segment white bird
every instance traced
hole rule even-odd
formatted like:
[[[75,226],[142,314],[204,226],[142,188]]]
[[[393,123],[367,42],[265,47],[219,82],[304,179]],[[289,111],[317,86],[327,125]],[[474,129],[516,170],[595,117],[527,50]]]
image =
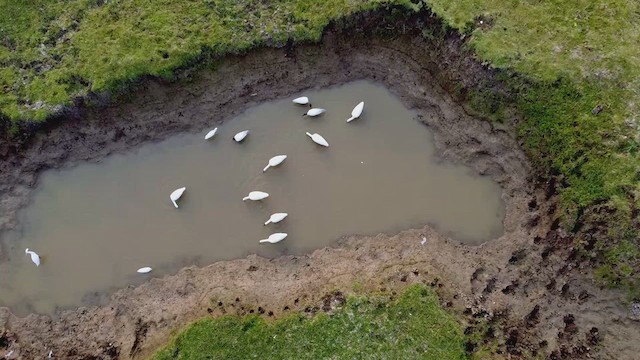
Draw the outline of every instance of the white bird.
[[[345,121],[348,123],[360,117],[363,111],[364,106],[364,102],[360,102],[359,104],[355,106],[351,113],[351,117]]]
[[[294,104],[305,105],[309,104],[309,98],[305,96],[301,97],[300,97],[293,99]]]
[[[259,240],[260,243],[268,243],[266,242],[273,244],[277,243],[285,239],[288,235],[287,233],[276,233],[272,234],[266,239]]]
[[[170,199],[176,208],[178,208],[178,203],[177,205],[176,201],[181,198],[186,189],[186,187],[182,187],[173,191],[170,195]]]
[[[218,128],[217,127],[207,133],[205,136],[205,140],[207,140],[213,137],[217,132]]]
[[[272,157],[269,161],[268,165],[263,169],[263,173],[264,172],[271,167],[274,167],[282,163],[287,157],[287,155],[279,155]]]
[[[307,110],[309,111],[305,114],[310,117],[314,117],[319,115],[325,112],[326,111],[325,109],[317,108],[313,108],[309,110]]]
[[[251,191],[248,196],[244,197],[243,200],[244,201],[249,200],[256,201],[264,199],[270,196],[269,195],[269,194],[265,192],[259,191]]]
[[[53,352],[51,349],[48,354],[48,358],[52,358],[53,354]]]
[[[249,130],[244,130],[234,135],[233,139],[237,142],[240,142],[244,140],[249,133]]]
[[[306,132],[306,136],[307,135],[316,143],[323,146],[328,147],[329,145],[327,141],[320,135],[316,133],[312,134],[311,134],[308,132]]]
[[[263,224],[265,225],[269,225],[267,224],[274,223],[272,224],[278,223],[286,218],[289,215],[286,213],[275,213],[271,215],[268,221]]]
[[[36,253],[33,251],[31,251],[27,248],[25,251],[26,254],[30,255],[32,261],[36,266],[40,266],[40,256]]]
[[[137,272],[138,273],[144,274],[148,273],[152,271],[152,268],[150,267],[142,267],[138,269]]]

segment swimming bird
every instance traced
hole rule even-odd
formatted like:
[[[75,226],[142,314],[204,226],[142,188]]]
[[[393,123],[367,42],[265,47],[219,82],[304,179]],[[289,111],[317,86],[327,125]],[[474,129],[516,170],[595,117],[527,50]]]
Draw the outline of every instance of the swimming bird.
[[[207,133],[205,136],[205,140],[207,140],[213,137],[217,132],[218,128],[217,127]]]
[[[288,235],[287,233],[275,233],[273,234],[272,234],[266,239],[259,240],[260,243],[269,243],[274,244],[279,242],[285,239]]]
[[[259,191],[251,191],[248,196],[244,197],[243,200],[244,201],[249,200],[256,201],[264,199],[270,196],[269,195],[269,194],[265,192]]]
[[[293,99],[294,104],[305,105],[309,104],[309,98],[305,96],[301,97],[300,97]]]
[[[263,169],[263,173],[264,172],[271,167],[274,167],[282,163],[287,157],[287,155],[279,155],[272,157],[269,161],[268,165]]]
[[[233,139],[237,142],[242,142],[246,137],[249,133],[249,130],[244,130],[234,135]]]
[[[316,133],[312,134],[311,134],[308,132],[306,132],[306,136],[307,135],[316,143],[323,146],[328,147],[329,145],[327,141],[320,135]]]
[[[152,271],[152,268],[150,267],[142,267],[138,269],[137,272],[138,273],[144,274],[148,273]]]
[[[347,123],[352,121],[360,117],[363,111],[364,106],[364,102],[360,102],[360,103],[356,105],[352,111],[351,116],[350,118],[346,120]]]
[[[268,221],[263,224],[265,225],[269,225],[267,224],[274,223],[272,224],[278,223],[286,218],[289,215],[286,213],[275,213],[271,215]]]
[[[308,110],[306,114],[305,115],[310,117],[314,117],[322,114],[327,111],[325,109],[317,108],[313,108],[309,110]]]
[[[27,248],[25,251],[26,254],[30,255],[32,261],[35,265],[39,267],[40,265],[40,257],[38,254],[33,251],[31,251]]]
[[[170,198],[176,209],[177,207],[178,209],[178,203],[177,205],[176,201],[181,198],[186,189],[186,187],[182,187],[175,190],[170,194]]]

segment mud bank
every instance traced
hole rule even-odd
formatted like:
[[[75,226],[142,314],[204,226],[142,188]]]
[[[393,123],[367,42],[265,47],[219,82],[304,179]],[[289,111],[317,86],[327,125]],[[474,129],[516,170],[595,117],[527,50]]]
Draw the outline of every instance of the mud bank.
[[[321,44],[257,50],[246,55],[223,59],[214,71],[183,72],[181,82],[169,84],[155,80],[145,80],[127,101],[95,108],[81,106],[24,141],[0,145],[0,231],[15,228],[15,212],[26,205],[42,169],[72,165],[81,161],[98,161],[110,153],[122,151],[181,132],[195,132],[236,115],[246,107],[313,87],[322,87],[365,78],[384,83],[432,129],[441,157],[465,164],[497,181],[502,187],[506,211],[504,236],[478,247],[464,247],[428,228],[403,232],[395,236],[351,237],[342,240],[334,247],[315,251],[307,256],[283,257],[272,260],[256,257],[216,263],[202,268],[186,268],[176,274],[115,292],[103,306],[58,312],[54,318],[35,314],[19,319],[7,309],[0,309],[0,354],[13,350],[13,358],[37,358],[52,350],[58,357],[75,359],[147,357],[173,333],[190,321],[209,314],[258,312],[272,317],[296,310],[318,311],[326,301],[325,295],[338,290],[348,292],[356,282],[370,289],[392,291],[416,280],[438,286],[448,305],[468,315],[470,329],[478,317],[489,319],[493,325],[485,337],[501,339],[501,353],[517,357],[539,352],[553,358],[586,358],[597,343],[603,344],[593,358],[632,358],[640,349],[640,334],[627,310],[618,303],[617,294],[598,290],[571,260],[572,239],[558,229],[553,220],[553,194],[532,179],[532,169],[514,137],[513,124],[495,125],[472,117],[460,102],[465,93],[480,87],[501,91],[491,72],[474,61],[457,34],[439,32],[443,25],[427,14],[392,20],[388,13],[362,14],[329,28]],[[427,40],[420,29],[432,29],[436,35]]]

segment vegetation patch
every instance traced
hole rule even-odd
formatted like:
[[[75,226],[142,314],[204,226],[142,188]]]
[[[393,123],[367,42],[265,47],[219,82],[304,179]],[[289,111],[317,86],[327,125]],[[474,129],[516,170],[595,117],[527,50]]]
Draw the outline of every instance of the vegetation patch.
[[[472,94],[471,104],[494,120],[499,120],[504,108],[513,103],[524,119],[517,127],[526,151],[545,179],[551,180],[560,197],[559,215],[566,229],[572,232],[583,256],[598,263],[597,276],[607,284],[626,288],[633,299],[640,300],[640,226],[638,219],[640,204],[640,120],[638,116],[640,101],[640,3],[630,0],[600,0],[587,3],[576,1],[551,1],[463,0],[459,1],[431,0],[428,5],[451,26],[466,36],[480,60],[492,67],[503,69],[502,80],[511,90],[511,96],[500,99],[490,94]]]
[[[352,359],[357,358],[378,359],[466,359],[462,330],[457,321],[440,307],[437,296],[425,286],[413,285],[395,300],[385,296],[350,297],[343,307],[330,314],[321,313],[309,318],[299,313],[270,322],[258,316],[241,317],[231,316],[204,319],[193,324],[175,338],[167,347],[156,354],[155,359],[240,359],[263,358],[286,359]]]

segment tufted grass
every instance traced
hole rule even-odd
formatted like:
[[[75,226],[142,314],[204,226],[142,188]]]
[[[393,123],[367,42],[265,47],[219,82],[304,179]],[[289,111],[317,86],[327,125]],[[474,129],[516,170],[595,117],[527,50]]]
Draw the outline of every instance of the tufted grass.
[[[298,313],[270,322],[256,316],[241,317],[231,316],[203,319],[189,326],[174,339],[170,344],[155,355],[155,360],[184,359],[311,359],[408,359],[459,360],[466,359],[462,330],[457,321],[440,307],[437,296],[426,286],[414,285],[406,290],[398,299],[392,300],[385,296],[350,297],[342,308],[331,314],[320,313],[311,318]]]

